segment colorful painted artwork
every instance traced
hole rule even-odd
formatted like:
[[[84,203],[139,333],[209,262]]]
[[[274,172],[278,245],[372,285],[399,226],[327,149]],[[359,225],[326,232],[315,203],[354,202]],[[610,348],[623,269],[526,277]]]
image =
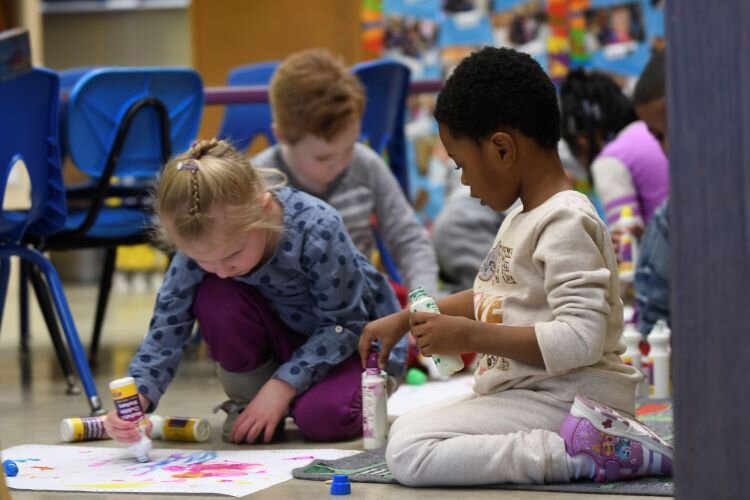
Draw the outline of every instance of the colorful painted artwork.
[[[268,450],[252,451],[155,449],[151,453],[151,462],[138,464],[125,448],[46,445],[23,445],[2,450],[2,458],[15,461],[19,468],[18,476],[7,479],[9,488],[23,490],[57,491],[212,494],[242,497],[292,478],[291,471],[316,459],[334,459],[352,455],[357,451],[326,449]]]

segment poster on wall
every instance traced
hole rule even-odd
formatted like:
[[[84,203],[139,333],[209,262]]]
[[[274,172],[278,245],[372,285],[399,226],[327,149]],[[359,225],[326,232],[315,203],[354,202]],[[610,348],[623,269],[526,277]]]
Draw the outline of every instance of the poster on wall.
[[[442,16],[441,0],[383,0],[384,38],[384,44],[383,57],[395,59],[409,66],[411,70],[412,80],[426,80],[435,79],[441,76],[440,54],[437,43],[439,27],[439,21]]]
[[[536,59],[543,67],[547,69],[547,41],[550,30],[545,0],[495,0],[492,7],[491,20],[492,24],[494,45],[500,47],[509,47],[527,53]]]
[[[578,0],[572,2],[571,17],[576,25],[576,39],[581,50],[581,54],[585,53],[582,66],[602,71],[625,78],[636,78],[645,66],[653,49],[663,47],[663,15],[661,3],[650,0]]]

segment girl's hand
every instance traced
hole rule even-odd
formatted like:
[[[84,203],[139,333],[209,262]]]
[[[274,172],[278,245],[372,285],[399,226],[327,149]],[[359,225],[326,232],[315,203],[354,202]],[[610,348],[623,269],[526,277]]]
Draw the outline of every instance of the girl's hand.
[[[262,435],[264,443],[269,443],[279,422],[285,415],[292,401],[296,395],[296,389],[288,383],[276,378],[271,378],[263,386],[260,391],[235,421],[230,437],[231,441],[235,443],[254,443],[258,437]]]
[[[366,367],[367,360],[371,346],[374,341],[380,341],[380,351],[378,364],[381,369],[385,369],[390,352],[395,345],[408,330],[408,310],[404,310],[368,323],[364,328],[359,341],[359,352],[363,368]]]
[[[104,421],[105,430],[110,437],[117,442],[124,443],[133,443],[141,440],[141,434],[134,423],[121,419],[115,410],[111,410],[107,415]],[[139,394],[139,399],[144,410],[150,406],[150,401],[145,397]],[[146,432],[150,437],[153,425],[146,415],[147,426]]]
[[[421,352],[426,356],[431,356],[435,354],[450,355],[472,351],[468,344],[470,334],[476,324],[476,321],[461,317],[423,312],[417,312],[410,315],[410,321],[411,331]]]

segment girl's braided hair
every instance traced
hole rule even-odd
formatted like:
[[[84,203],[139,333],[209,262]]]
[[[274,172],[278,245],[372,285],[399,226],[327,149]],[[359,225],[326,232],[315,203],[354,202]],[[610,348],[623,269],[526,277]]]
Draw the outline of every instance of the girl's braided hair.
[[[162,170],[156,191],[156,213],[160,221],[156,236],[164,244],[171,247],[174,235],[185,241],[193,241],[217,230],[228,237],[255,229],[281,230],[280,226],[270,219],[268,212],[263,208],[263,195],[283,185],[285,181],[284,175],[274,169],[262,169],[253,167],[245,156],[223,140],[198,140],[185,152],[171,159]],[[164,221],[168,221],[169,232],[165,229]]]

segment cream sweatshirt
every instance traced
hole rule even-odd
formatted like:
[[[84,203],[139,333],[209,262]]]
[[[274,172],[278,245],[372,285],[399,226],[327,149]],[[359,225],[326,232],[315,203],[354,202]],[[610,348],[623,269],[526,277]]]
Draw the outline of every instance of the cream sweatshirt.
[[[511,212],[500,227],[493,247],[483,262],[474,284],[475,319],[488,323],[534,327],[545,365],[540,368],[500,356],[483,355],[475,374],[475,393],[488,394],[513,388],[546,391],[555,397],[571,401],[577,392],[633,415],[635,386],[643,378],[638,371],[622,362],[619,356],[625,349],[621,338],[623,329],[623,307],[620,298],[616,259],[608,230],[587,197],[574,191],[565,191],[556,194],[534,209],[524,213],[522,206]]]

